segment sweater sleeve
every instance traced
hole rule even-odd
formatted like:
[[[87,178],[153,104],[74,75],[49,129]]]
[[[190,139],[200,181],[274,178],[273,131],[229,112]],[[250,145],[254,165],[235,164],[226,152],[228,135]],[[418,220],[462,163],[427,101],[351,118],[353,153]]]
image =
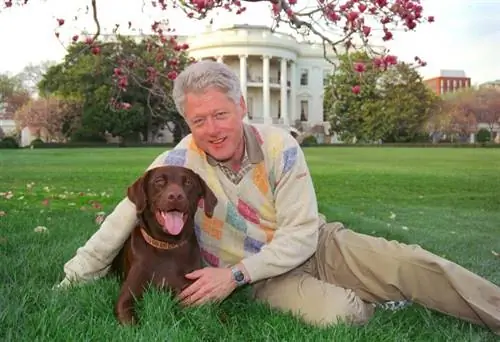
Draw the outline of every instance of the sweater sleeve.
[[[92,235],[84,245],[78,248],[74,257],[65,263],[64,268],[65,278],[60,285],[62,286],[72,282],[78,282],[87,281],[98,278],[105,275],[108,271],[111,263],[113,259],[117,254],[132,231],[136,223],[136,210],[135,205],[126,196],[118,204],[110,214],[105,219],[98,230]],[[150,169],[163,164],[168,152],[168,150],[155,158],[153,162],[148,166],[146,170]]]
[[[291,270],[306,261],[316,250],[319,232],[319,217],[316,196],[311,176],[302,150],[295,139],[291,136],[285,137],[284,147],[280,155],[275,162],[276,178],[277,182],[274,194],[275,206],[277,217],[277,229],[271,242],[263,246],[259,252],[242,260],[242,264],[246,267],[251,283],[267,278],[279,275]]]

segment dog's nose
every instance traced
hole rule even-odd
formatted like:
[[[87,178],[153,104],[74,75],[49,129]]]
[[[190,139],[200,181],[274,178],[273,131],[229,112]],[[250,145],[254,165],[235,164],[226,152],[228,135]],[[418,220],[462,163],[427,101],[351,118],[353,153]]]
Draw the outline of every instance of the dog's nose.
[[[184,195],[182,192],[178,191],[170,191],[167,196],[168,201],[171,202],[176,201],[180,201],[184,200]]]

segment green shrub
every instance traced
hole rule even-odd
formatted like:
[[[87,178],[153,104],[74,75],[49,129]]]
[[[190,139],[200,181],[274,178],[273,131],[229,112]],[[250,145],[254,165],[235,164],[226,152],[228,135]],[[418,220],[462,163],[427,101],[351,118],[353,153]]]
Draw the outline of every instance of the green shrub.
[[[318,143],[316,137],[311,135],[312,136],[306,136],[308,137],[304,138],[301,145],[304,146],[311,146],[318,145]]]
[[[491,141],[491,135],[490,131],[484,128],[483,128],[479,130],[476,135],[476,140],[478,143],[482,143]]]
[[[44,141],[42,139],[38,138],[37,138],[32,141],[31,141],[30,145],[36,148],[36,147],[40,147],[40,146],[44,145]]]
[[[73,133],[71,137],[71,142],[97,142],[104,143],[106,142],[106,138],[101,134],[97,132],[88,129],[82,128]]]
[[[19,145],[17,141],[14,137],[6,136],[8,137],[4,137],[0,142],[0,148],[19,148]]]

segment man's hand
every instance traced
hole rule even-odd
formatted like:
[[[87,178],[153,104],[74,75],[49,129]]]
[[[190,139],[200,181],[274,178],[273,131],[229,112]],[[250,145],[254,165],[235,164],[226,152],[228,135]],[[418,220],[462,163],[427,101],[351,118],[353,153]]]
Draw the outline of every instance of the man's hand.
[[[178,297],[183,305],[198,305],[206,303],[210,301],[222,301],[232,293],[237,286],[236,282],[233,280],[232,273],[230,268],[218,268],[208,267],[197,270],[185,275],[189,279],[195,280],[192,284],[184,289]]]

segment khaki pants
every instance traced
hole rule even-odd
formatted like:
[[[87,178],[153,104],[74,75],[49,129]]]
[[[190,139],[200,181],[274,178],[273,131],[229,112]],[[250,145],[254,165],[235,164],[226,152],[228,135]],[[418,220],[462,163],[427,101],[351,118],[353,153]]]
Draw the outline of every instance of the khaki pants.
[[[394,300],[410,300],[426,307],[470,322],[489,327],[495,334],[500,334],[500,288],[460,266],[431,253],[415,245],[409,245],[357,233],[345,228],[341,223],[329,223],[322,226],[320,234],[317,252],[302,266],[281,276],[261,281],[253,285],[253,293],[257,300],[266,302],[272,307],[300,315],[307,322],[318,325],[327,325],[341,321],[353,324],[362,324],[368,321],[374,313],[374,306],[370,303]]]

